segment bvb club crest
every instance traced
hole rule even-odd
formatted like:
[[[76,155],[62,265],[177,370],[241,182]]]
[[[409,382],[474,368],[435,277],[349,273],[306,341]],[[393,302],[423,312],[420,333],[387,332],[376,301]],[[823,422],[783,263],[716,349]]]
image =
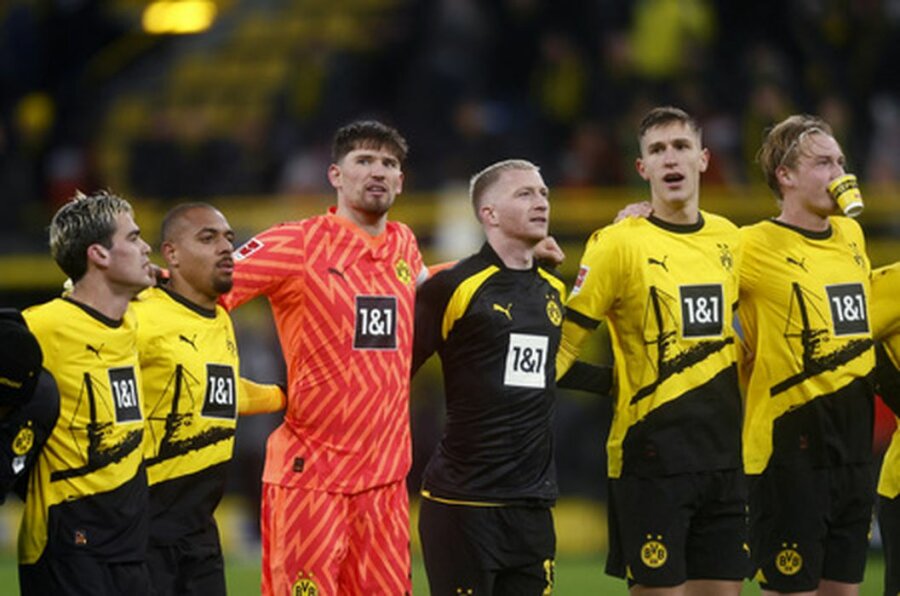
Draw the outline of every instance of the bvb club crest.
[[[799,552],[796,550],[797,544],[793,544],[789,547],[785,542],[782,546],[785,547],[775,556],[775,565],[778,571],[784,575],[789,576],[797,574],[803,568],[803,559]]]
[[[13,453],[18,456],[24,455],[30,451],[34,443],[34,433],[30,426],[30,421],[29,424],[20,428],[13,441],[12,446]]]
[[[317,585],[312,578],[312,574],[309,574],[309,577],[305,577],[302,571],[298,573],[297,581],[293,585],[291,589],[291,596],[318,596],[319,593]]]
[[[718,243],[717,246],[720,252],[719,255],[721,264],[726,271],[731,272],[733,268],[734,262],[733,256],[731,251],[729,245],[724,243]]]
[[[412,282],[412,272],[407,262],[403,258],[399,258],[395,263],[395,272],[397,277],[405,286]]]
[[[655,537],[647,534],[647,540],[641,548],[641,560],[646,566],[654,569],[662,567],[666,563],[668,556],[667,549],[663,543],[661,534]]]
[[[562,311],[558,303],[550,297],[548,297],[548,301],[546,307],[546,311],[549,321],[555,326],[560,326],[563,318]]]

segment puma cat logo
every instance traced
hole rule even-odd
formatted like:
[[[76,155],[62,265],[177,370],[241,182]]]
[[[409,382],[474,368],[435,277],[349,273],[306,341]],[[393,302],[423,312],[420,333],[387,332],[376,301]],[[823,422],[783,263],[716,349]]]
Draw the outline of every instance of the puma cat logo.
[[[179,340],[184,342],[188,344],[196,351],[197,351],[197,346],[196,348],[195,342],[196,334],[190,339],[189,339],[185,336],[180,334],[179,336]]]
[[[794,257],[787,256],[785,261],[789,264],[792,264],[800,267],[803,271],[808,272],[808,271],[805,265],[805,258],[801,258],[799,261],[793,258]]]
[[[493,303],[493,310],[503,313],[511,322],[512,318],[510,310],[514,303],[509,303],[505,308],[500,305],[496,303]]]
[[[85,344],[85,349],[93,353],[99,358],[101,358],[101,356],[100,352],[104,346],[104,344],[101,344],[99,348],[95,348],[95,347],[89,344]]]
[[[667,256],[666,254],[661,261],[651,257],[648,257],[648,265],[656,265],[662,267],[668,273],[668,269],[666,264]]]

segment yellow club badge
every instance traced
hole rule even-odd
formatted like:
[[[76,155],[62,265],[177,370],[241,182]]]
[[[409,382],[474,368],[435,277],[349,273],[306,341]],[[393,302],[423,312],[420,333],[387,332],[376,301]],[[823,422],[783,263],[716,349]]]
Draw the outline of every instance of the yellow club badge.
[[[775,561],[775,565],[778,571],[784,575],[789,576],[797,574],[803,568],[803,558],[797,550],[797,544],[788,545],[787,543],[783,543],[783,549],[776,554]]]
[[[640,554],[642,562],[648,567],[654,569],[660,568],[666,563],[668,556],[667,547],[663,544],[661,535],[654,537],[647,534],[647,540],[641,548]]]
[[[13,453],[19,456],[27,454],[31,449],[34,444],[34,433],[31,427],[31,422],[29,421],[28,425],[21,427],[13,440],[12,447]]]
[[[297,579],[291,588],[291,596],[318,596],[319,592],[318,586],[313,579],[311,572],[306,578],[301,570],[298,574]]]
[[[548,318],[553,325],[557,327],[561,325],[563,318],[562,310],[559,304],[552,298],[548,300],[546,307],[546,311]]]
[[[405,285],[409,285],[413,280],[411,269],[407,262],[403,258],[399,258],[395,263],[395,272],[398,279]]]

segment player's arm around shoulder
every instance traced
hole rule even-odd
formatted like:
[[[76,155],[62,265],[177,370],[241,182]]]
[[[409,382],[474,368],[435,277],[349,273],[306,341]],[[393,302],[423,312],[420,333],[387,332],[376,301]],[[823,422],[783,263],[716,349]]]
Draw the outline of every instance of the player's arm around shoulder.
[[[252,415],[277,412],[285,409],[287,402],[287,397],[283,388],[276,384],[262,384],[240,376],[239,380],[238,411],[240,416]]]
[[[306,254],[306,246],[311,236],[316,236],[322,226],[317,226],[315,219],[278,224],[251,238],[235,250],[233,254],[234,263],[233,286],[231,290],[219,298],[219,303],[229,311],[260,295],[271,296],[285,280],[302,272]]]
[[[438,271],[426,279],[418,288],[416,292],[413,355],[411,374],[414,375],[425,361],[438,350],[445,340],[447,309],[452,297],[462,281],[461,277],[465,277],[460,268],[460,261],[453,265]]]
[[[574,285],[567,298],[559,349],[556,356],[556,378],[560,382],[575,364],[582,345],[597,327],[611,306],[614,299],[620,273],[624,267],[620,243],[627,241],[630,229],[633,237],[634,230],[646,224],[645,220],[626,218],[593,232],[587,241]]]

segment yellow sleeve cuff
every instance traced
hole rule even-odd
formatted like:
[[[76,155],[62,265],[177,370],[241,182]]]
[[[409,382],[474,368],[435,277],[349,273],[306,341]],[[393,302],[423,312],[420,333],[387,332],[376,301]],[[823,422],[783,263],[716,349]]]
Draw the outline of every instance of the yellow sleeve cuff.
[[[279,385],[269,384],[260,384],[241,377],[239,381],[240,387],[240,394],[238,402],[238,411],[240,416],[276,412],[282,410],[286,407],[286,396]]]
[[[566,319],[563,323],[560,344],[556,359],[556,379],[559,380],[569,369],[575,361],[580,351],[580,346],[593,331],[585,328],[570,320]]]

